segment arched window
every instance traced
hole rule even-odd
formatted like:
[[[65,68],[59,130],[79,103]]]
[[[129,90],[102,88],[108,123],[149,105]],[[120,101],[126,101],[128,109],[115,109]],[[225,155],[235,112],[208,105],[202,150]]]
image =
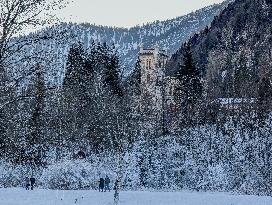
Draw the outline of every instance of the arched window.
[[[149,59],[149,69],[151,69],[151,59]]]
[[[150,68],[149,67],[149,59],[147,59],[146,62],[146,69]]]

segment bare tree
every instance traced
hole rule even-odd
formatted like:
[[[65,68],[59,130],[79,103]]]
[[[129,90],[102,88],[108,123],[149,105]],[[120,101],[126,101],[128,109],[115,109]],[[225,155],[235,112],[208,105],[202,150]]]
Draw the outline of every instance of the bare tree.
[[[30,43],[27,41],[24,42],[20,41],[15,41],[11,42],[14,37],[24,34],[27,29],[34,28],[48,24],[52,23],[56,19],[53,11],[61,8],[67,4],[67,0],[0,0],[0,64],[1,66],[6,59],[13,54],[22,49],[25,45]]]
[[[118,158],[116,170],[116,179],[114,185],[115,190],[114,195],[114,205],[118,205],[119,204],[121,187],[124,179],[127,168],[130,155],[130,145],[127,134],[126,136],[127,131],[126,120],[127,122],[126,116],[124,116],[127,114],[121,111],[116,117],[117,127],[118,127],[117,132],[117,136],[115,139],[115,153]],[[120,106],[118,109],[120,110]]]
[[[1,138],[6,140],[6,145],[11,144],[11,139],[14,139],[9,131],[11,130],[10,124],[12,117],[16,116],[16,111],[21,103],[21,101],[33,100],[36,96],[19,91],[18,88],[23,81],[37,72],[36,63],[41,61],[44,56],[48,59],[48,56],[42,51],[33,56],[33,54],[25,55],[28,52],[29,46],[35,47],[36,43],[40,42],[41,40],[50,38],[50,36],[34,35],[29,36],[23,35],[32,29],[52,24],[56,18],[53,11],[59,9],[66,5],[66,0],[0,0],[0,97],[0,118]],[[17,68],[22,67],[22,70],[15,72],[10,72],[11,68]],[[11,146],[4,146],[5,149],[9,149]],[[16,138],[17,141],[20,138]]]
[[[19,100],[25,100],[28,96],[15,96],[11,99],[8,93],[17,85],[28,76],[34,73],[36,69],[31,69],[22,74],[20,77],[10,80],[7,76],[7,68],[11,66],[11,64],[21,65],[24,63],[28,63],[32,61],[36,61],[35,56],[26,56],[21,53],[27,46],[32,45],[43,39],[50,37],[46,36],[37,35],[28,39],[22,35],[30,29],[51,24],[56,18],[54,11],[62,8],[69,2],[66,0],[0,0],[0,86],[1,98],[0,109],[4,109],[6,106]]]

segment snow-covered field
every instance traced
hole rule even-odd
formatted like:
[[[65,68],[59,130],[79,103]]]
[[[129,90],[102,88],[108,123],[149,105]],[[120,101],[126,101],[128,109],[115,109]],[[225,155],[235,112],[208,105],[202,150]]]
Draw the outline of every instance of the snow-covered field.
[[[184,191],[182,192],[121,192],[120,197],[120,205],[272,205],[272,197],[236,195],[232,195],[227,193],[218,193],[188,192]],[[64,191],[42,190],[27,191],[22,189],[0,189],[0,205],[71,205],[75,204],[82,205],[113,205],[113,192],[108,193],[100,193],[96,191]]]

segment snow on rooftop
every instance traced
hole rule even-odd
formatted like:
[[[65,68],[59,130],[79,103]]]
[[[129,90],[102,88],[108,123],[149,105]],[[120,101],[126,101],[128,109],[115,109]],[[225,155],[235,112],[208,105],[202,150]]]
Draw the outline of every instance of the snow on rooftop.
[[[220,104],[225,105],[230,104],[234,104],[249,103],[255,103],[256,99],[254,98],[219,98],[218,100]]]

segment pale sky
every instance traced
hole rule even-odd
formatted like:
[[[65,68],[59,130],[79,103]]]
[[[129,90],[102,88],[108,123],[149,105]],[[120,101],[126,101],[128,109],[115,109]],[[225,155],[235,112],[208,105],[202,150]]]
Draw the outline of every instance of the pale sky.
[[[196,10],[215,3],[220,3],[224,0],[73,0],[73,2],[60,12],[60,16],[64,21],[68,21],[80,23],[85,22],[90,23],[94,23],[98,25],[104,25],[122,27],[130,27],[134,26],[138,24],[141,25],[144,23],[151,22],[155,20],[163,20],[170,19],[175,17],[184,15]]]

